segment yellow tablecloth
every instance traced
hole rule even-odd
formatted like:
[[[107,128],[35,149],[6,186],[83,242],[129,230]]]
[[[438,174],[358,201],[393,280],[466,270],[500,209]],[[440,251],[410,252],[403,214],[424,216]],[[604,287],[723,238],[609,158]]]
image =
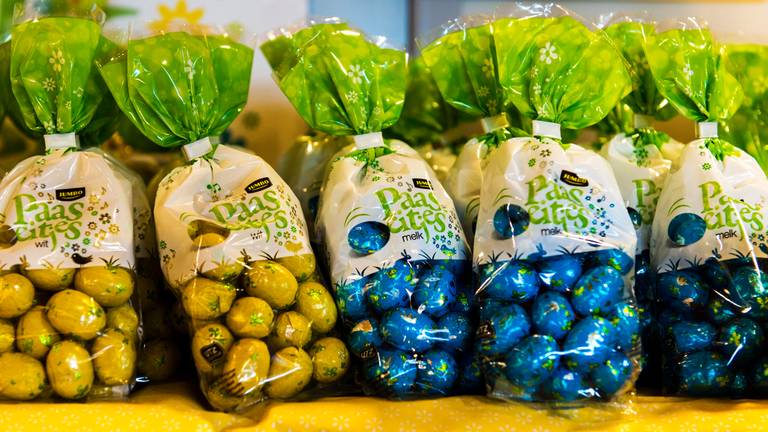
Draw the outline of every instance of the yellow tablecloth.
[[[768,401],[736,401],[696,400],[638,396],[622,406],[583,408],[553,412],[522,404],[506,404],[480,397],[460,397],[408,402],[394,402],[371,398],[334,398],[302,403],[273,403],[249,417],[219,413],[206,410],[193,385],[184,383],[151,386],[138,392],[127,402],[56,404],[8,404],[0,407],[0,431],[56,431],[79,432],[94,430],[105,431],[262,431],[434,431],[438,432],[461,431],[683,431],[762,431],[768,429]]]

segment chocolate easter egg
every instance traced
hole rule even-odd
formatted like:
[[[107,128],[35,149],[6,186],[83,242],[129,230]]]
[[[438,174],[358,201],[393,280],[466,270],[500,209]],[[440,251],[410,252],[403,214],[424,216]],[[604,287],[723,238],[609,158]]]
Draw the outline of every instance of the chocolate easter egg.
[[[710,324],[706,322],[700,322],[682,321],[673,325],[670,329],[670,334],[672,345],[676,352],[680,353],[684,353],[708,349],[711,345],[717,334],[716,329]]]
[[[737,318],[722,327],[717,338],[717,345],[720,350],[729,361],[729,364],[736,366],[743,365],[750,362],[762,352],[765,339],[762,329],[758,323],[748,318]]]
[[[367,318],[355,324],[350,331],[348,339],[349,350],[356,356],[362,359],[367,359],[375,355],[375,351],[382,345],[382,340],[380,334],[380,330],[378,322],[372,318]]]
[[[494,214],[493,221],[494,230],[501,239],[508,239],[523,233],[528,229],[530,222],[530,217],[527,211],[521,207],[513,204],[507,204],[498,208]]]
[[[699,277],[691,272],[685,271],[673,271],[660,274],[657,283],[657,292],[659,297],[666,307],[669,307],[682,313],[686,313],[696,309],[703,308],[707,303],[709,299],[709,288],[703,285]]]
[[[558,340],[564,337],[571,329],[575,316],[570,304],[564,295],[553,291],[548,291],[537,296],[533,303],[531,311],[531,317],[534,327],[534,332],[543,335],[549,335]]]
[[[415,383],[417,388],[424,394],[435,395],[448,395],[456,380],[458,375],[457,365],[452,356],[443,351],[434,349],[424,353],[421,357]]]
[[[366,381],[381,391],[394,397],[403,397],[413,392],[415,380],[417,375],[418,363],[415,359],[402,351],[385,349],[382,349],[378,351],[376,356],[366,361],[364,369],[364,374]]]
[[[668,237],[671,242],[678,246],[686,246],[695,243],[703,237],[706,231],[706,223],[702,217],[693,213],[682,213],[675,216],[669,223],[667,230]]]
[[[712,396],[723,395],[728,389],[732,378],[728,366],[727,359],[720,354],[710,351],[698,351],[685,356],[679,365],[679,369],[680,391],[684,394],[694,396]]]
[[[523,338],[529,334],[531,326],[531,322],[523,308],[517,305],[511,305],[498,308],[488,319],[480,323],[477,330],[476,338],[479,352],[483,355],[495,355],[504,354],[508,351]]]
[[[600,317],[587,317],[576,323],[571,331],[567,336],[563,345],[563,350],[566,354],[566,364],[569,369],[579,371],[584,371],[605,361],[615,346],[617,330],[608,320]]]
[[[438,348],[445,350],[449,352],[463,351],[467,349],[471,341],[472,333],[472,326],[468,317],[462,313],[451,312],[440,318],[436,325],[437,330],[444,330],[444,332],[436,331],[440,336],[438,344]]]
[[[757,394],[763,396],[768,395],[768,357],[762,356],[748,371],[748,379],[751,389]]]
[[[733,274],[730,286],[734,294],[732,299],[737,303],[738,307],[746,312],[748,316],[760,319],[768,318],[768,276],[762,271],[750,266],[744,266],[737,269]]]
[[[612,305],[620,301],[623,295],[624,281],[621,273],[612,267],[608,266],[598,266],[587,270],[579,279],[575,285],[571,299],[571,304],[575,311],[583,315],[588,315],[606,310]]]
[[[459,375],[457,379],[456,389],[463,394],[477,394],[484,390],[482,371],[480,365],[480,361],[475,351],[467,355],[460,356],[458,360]]]
[[[426,313],[434,318],[438,318],[444,315],[449,311],[457,296],[456,281],[455,275],[444,266],[440,266],[432,269],[428,269],[421,274],[412,299],[413,305],[419,312]]]
[[[505,375],[515,385],[526,387],[535,387],[549,377],[559,364],[561,353],[554,337],[543,335],[533,335],[524,339],[512,348],[506,357]]]
[[[620,352],[612,352],[606,360],[591,370],[590,375],[599,393],[602,398],[609,399],[622,389],[628,383],[633,371],[633,365],[629,358],[624,354]]]
[[[416,276],[414,271],[406,260],[398,260],[390,267],[377,271],[371,278],[371,283],[367,292],[368,302],[371,307],[380,314],[391,309],[407,306],[409,303],[409,295],[414,290],[416,283]]]
[[[366,317],[368,313],[366,307],[366,292],[370,285],[370,281],[368,277],[363,277],[355,280],[340,283],[336,285],[336,304],[342,319],[348,322],[353,323],[358,321]]]
[[[528,301],[534,297],[538,291],[539,287],[539,280],[536,270],[529,264],[523,261],[511,260],[513,261],[498,262],[493,265],[484,266],[481,276],[481,283],[478,292],[485,296],[500,300],[522,302]]]
[[[383,248],[389,240],[390,232],[388,226],[380,222],[372,221],[367,221],[356,225],[348,232],[347,239],[350,248],[358,254],[363,255],[369,255]]]
[[[570,253],[549,258],[542,259],[538,264],[538,275],[543,285],[555,291],[564,292],[570,291],[582,273],[582,263],[580,259]]]
[[[589,394],[589,390],[581,374],[561,367],[553,372],[550,378],[542,387],[542,391],[544,399],[559,401],[574,401],[584,397]]]
[[[708,319],[719,324],[723,324],[736,317],[736,313],[734,310],[732,302],[723,298],[718,295],[712,295],[710,298],[706,307],[706,312]]]
[[[404,351],[421,353],[431,348],[437,341],[435,334],[436,329],[435,324],[428,316],[406,308],[399,308],[388,311],[382,318],[381,325],[381,334],[384,341],[399,349]]]
[[[640,319],[638,309],[635,304],[628,302],[619,302],[609,308],[606,317],[617,330],[617,349],[629,352],[639,343],[640,333]]]
[[[624,252],[618,249],[606,249],[591,253],[590,261],[595,265],[607,265],[619,271],[623,276],[632,270],[634,263],[634,259]]]

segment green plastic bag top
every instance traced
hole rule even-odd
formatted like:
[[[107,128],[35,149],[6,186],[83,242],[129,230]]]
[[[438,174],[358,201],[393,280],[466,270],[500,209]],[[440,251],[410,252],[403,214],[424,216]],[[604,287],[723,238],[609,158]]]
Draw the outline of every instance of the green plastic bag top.
[[[52,17],[23,23],[12,29],[10,75],[11,88],[19,107],[20,113],[27,128],[36,133],[49,134],[80,133],[91,122],[104,97],[105,88],[99,77],[95,62],[107,55],[114,49],[114,45],[102,36],[99,24],[86,18]]]
[[[592,32],[584,24],[569,16],[557,17],[505,18],[494,22],[494,36],[498,57],[499,77],[506,103],[514,104],[522,114],[534,120],[557,123],[566,128],[579,129],[596,123],[606,116],[631,89],[631,82],[622,57],[607,35],[600,31]]]
[[[419,57],[409,63],[409,73],[405,99],[401,115],[397,123],[387,130],[386,134],[400,139],[414,146],[419,146],[429,144],[441,144],[443,140],[443,134],[459,124],[460,120],[467,120],[472,118],[468,115],[461,116],[460,112],[444,101],[436,84],[423,59]]]
[[[406,55],[403,51],[381,47],[368,40],[361,32],[351,29],[345,24],[319,24],[299,30],[292,37],[296,55],[288,54],[275,75],[278,85],[304,120],[314,129],[334,136],[349,135],[360,135],[380,131],[394,124],[400,116],[403,104],[406,84]]]
[[[494,26],[490,23],[478,26],[462,28],[439,37],[424,48],[421,55],[429,69],[445,101],[460,110],[474,116],[488,118],[504,113],[504,102],[499,81],[497,66],[497,50],[494,39]]]
[[[125,52],[101,66],[101,73],[120,109],[143,134],[161,147],[176,147],[208,137],[221,135],[242,110],[247,100],[253,55],[253,50],[226,37],[217,35],[199,36],[183,32],[173,32],[167,34],[129,41]]]
[[[675,116],[675,110],[658,90],[647,60],[644,48],[644,35],[651,35],[655,33],[655,25],[651,23],[637,22],[621,22],[607,26],[604,30],[613,41],[627,61],[633,88],[631,92],[624,100],[634,114],[649,116],[661,120],[667,120]]]
[[[725,59],[721,49],[714,42],[709,29],[674,29],[645,36],[645,49],[648,62],[659,90],[682,115],[697,122],[707,122],[724,121],[735,113],[742,101],[743,93],[738,81],[727,71]]]
[[[744,99],[741,108],[721,127],[721,135],[731,143],[745,150],[756,159],[764,171],[768,171],[768,127],[766,123],[768,111],[768,46],[756,44],[731,44],[727,46],[728,60],[728,69],[736,78],[742,86],[744,94]]]

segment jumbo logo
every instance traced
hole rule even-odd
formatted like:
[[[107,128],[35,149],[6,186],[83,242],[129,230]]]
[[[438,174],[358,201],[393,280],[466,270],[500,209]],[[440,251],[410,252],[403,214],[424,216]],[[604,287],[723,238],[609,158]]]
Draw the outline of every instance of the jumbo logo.
[[[55,191],[56,199],[60,201],[74,201],[84,197],[85,195],[85,187],[78,187],[76,188],[59,189]]]
[[[416,188],[423,189],[431,190],[432,189],[432,185],[430,181],[426,179],[418,178],[413,178],[413,183]]]
[[[272,186],[272,182],[268,177],[264,177],[253,181],[244,188],[247,193],[252,193],[261,191],[266,189]]]
[[[574,186],[581,187],[585,187],[589,185],[588,180],[579,176],[575,173],[563,169],[560,176],[560,180],[569,185]]]

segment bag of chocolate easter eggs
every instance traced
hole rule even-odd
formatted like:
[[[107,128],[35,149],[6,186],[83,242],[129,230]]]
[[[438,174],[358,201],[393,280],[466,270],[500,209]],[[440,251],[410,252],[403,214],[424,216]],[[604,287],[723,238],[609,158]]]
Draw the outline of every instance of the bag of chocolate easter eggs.
[[[163,147],[182,147],[188,163],[171,171],[159,185],[154,206],[154,214],[161,266],[165,279],[181,304],[188,321],[193,358],[205,396],[216,410],[245,411],[266,398],[285,399],[305,395],[309,390],[330,386],[344,376],[349,364],[348,351],[340,340],[331,336],[338,313],[329,291],[316,279],[315,262],[300,204],[288,186],[264,160],[241,148],[215,144],[217,138],[242,110],[247,97],[254,50],[226,36],[172,32],[128,41],[126,52],[101,67],[101,72],[123,113],[150,139]]]
[[[301,46],[297,62],[278,84],[300,114],[314,129],[338,136],[350,136],[354,143],[341,150],[329,165],[321,194],[317,225],[325,247],[336,300],[351,353],[359,360],[358,378],[367,394],[398,398],[451,394],[476,389],[479,383],[479,372],[470,351],[473,327],[469,311],[468,257],[466,243],[451,201],[426,162],[409,146],[399,141],[382,139],[381,130],[397,121],[402,107],[405,88],[406,54],[399,50],[382,47],[368,40],[365,35],[342,24],[320,24],[303,29],[305,43]]]
[[[717,122],[725,122],[738,108],[744,96],[738,81],[726,71],[724,51],[713,39],[708,29],[689,19],[678,27],[646,36],[647,57],[659,90],[682,115],[697,122],[698,138],[684,146],[678,169],[670,174],[659,198],[651,232],[651,261],[655,276],[656,324],[664,338],[662,369],[664,390],[668,393],[695,396],[764,396],[768,387],[768,359],[765,355],[765,329],[768,307],[766,267],[766,193],[768,181],[754,158],[718,137]]]
[[[665,133],[657,130],[650,124],[654,120],[667,120],[676,112],[657,89],[646,58],[644,48],[644,35],[651,35],[655,30],[655,23],[621,16],[614,17],[604,29],[628,61],[633,90],[619,105],[627,105],[632,122],[630,127],[610,137],[601,149],[601,154],[608,162],[613,170],[623,198],[637,235],[637,247],[635,253],[635,272],[634,291],[638,303],[642,326],[643,348],[646,354],[643,375],[647,377],[647,384],[657,386],[660,381],[659,377],[660,339],[651,323],[651,305],[653,297],[653,280],[650,269],[650,230],[656,208],[656,204],[667,176],[683,146]]]
[[[768,125],[766,125],[766,112],[768,112],[768,87],[764,84],[768,75],[768,47],[765,43],[741,42],[727,44],[728,70],[741,83],[744,93],[744,102],[738,111],[725,123],[721,125],[721,134],[727,141],[744,150],[756,159],[764,171],[768,171],[768,147],[764,143],[768,142]]]
[[[101,151],[79,148],[79,134],[89,126],[108,94],[95,63],[110,55],[114,45],[103,37],[100,25],[92,19],[69,17],[43,17],[23,22],[13,29],[9,76],[19,116],[28,129],[44,136],[45,154],[21,161],[0,183],[0,198],[2,241],[0,256],[2,303],[0,310],[3,346],[0,350],[0,398],[15,400],[33,400],[48,396],[66,399],[112,398],[126,396],[133,387],[140,325],[135,304],[135,263],[133,186],[128,176]]]
[[[423,47],[421,56],[429,69],[444,101],[466,115],[480,118],[484,133],[471,139],[464,145],[446,179],[445,186],[453,199],[467,238],[473,238],[476,224],[480,189],[482,183],[481,162],[488,149],[511,137],[525,135],[513,123],[506,112],[498,74],[498,53],[493,30],[493,23],[487,18],[475,17],[466,19],[453,20],[441,27],[441,35]]]
[[[532,9],[523,17],[501,18],[494,23],[494,37],[498,54],[499,80],[505,97],[533,121],[533,136],[503,141],[484,157],[479,213],[473,253],[478,282],[475,298],[479,307],[480,320],[476,340],[491,397],[536,401],[610,400],[630,390],[639,371],[639,325],[632,287],[636,235],[611,168],[600,155],[560,139],[560,125],[578,130],[597,122],[630,91],[630,79],[620,54],[605,33],[591,29],[570,15],[551,16],[558,11]]]

